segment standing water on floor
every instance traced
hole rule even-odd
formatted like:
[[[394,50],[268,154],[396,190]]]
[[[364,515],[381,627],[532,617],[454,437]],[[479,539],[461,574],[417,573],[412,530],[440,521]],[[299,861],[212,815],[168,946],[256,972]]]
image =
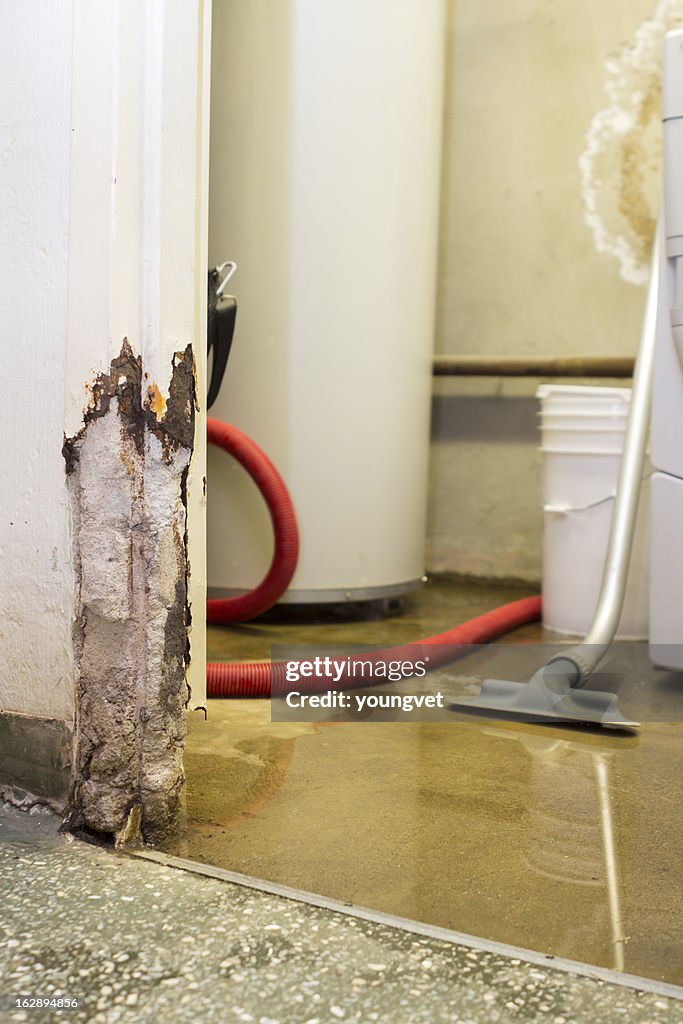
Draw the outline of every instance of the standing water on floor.
[[[683,726],[674,721],[645,722],[637,735],[453,718],[453,722],[271,722],[270,701],[209,701],[207,722],[198,714],[191,719],[186,754],[188,824],[186,833],[168,852],[364,907],[558,956],[683,984],[683,890]],[[261,622],[210,632],[211,657],[235,660],[268,657],[271,642],[349,642],[395,643],[428,635],[521,594],[492,588],[431,586],[407,601],[405,615],[377,622],[323,622],[295,626]],[[534,669],[541,627],[527,627],[509,638]]]

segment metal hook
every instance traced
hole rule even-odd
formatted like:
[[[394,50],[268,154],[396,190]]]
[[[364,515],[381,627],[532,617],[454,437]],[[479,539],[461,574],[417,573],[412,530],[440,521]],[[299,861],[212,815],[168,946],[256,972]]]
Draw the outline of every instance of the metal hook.
[[[223,279],[215,292],[219,297],[223,292],[228,282],[235,272],[237,268],[237,263],[233,261],[226,261],[219,266],[214,271],[220,275],[224,273]]]

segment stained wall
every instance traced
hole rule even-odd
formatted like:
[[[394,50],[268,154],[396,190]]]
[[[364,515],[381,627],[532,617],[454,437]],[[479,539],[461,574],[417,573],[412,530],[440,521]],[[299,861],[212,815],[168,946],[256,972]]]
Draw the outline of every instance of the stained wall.
[[[451,0],[443,166],[436,347],[439,353],[538,356],[634,354],[638,344],[649,253],[658,203],[660,165],[659,86],[661,45],[665,29],[683,24],[682,0],[604,0],[599,5],[586,0],[517,0],[485,5],[472,0]],[[541,573],[542,496],[534,382],[493,379],[437,381],[434,388],[428,569],[538,579]]]

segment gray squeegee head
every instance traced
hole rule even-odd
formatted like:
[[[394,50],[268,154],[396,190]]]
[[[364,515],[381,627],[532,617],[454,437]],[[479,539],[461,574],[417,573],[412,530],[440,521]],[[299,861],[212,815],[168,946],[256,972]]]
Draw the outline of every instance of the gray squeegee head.
[[[533,723],[570,723],[574,725],[598,725],[604,728],[632,731],[637,729],[639,723],[629,720],[620,712],[617,694],[573,688],[566,679],[558,679],[555,673],[548,674],[548,666],[543,666],[527,684],[489,678],[483,682],[478,697],[471,700],[450,700],[450,707],[454,710],[487,717],[512,718]]]

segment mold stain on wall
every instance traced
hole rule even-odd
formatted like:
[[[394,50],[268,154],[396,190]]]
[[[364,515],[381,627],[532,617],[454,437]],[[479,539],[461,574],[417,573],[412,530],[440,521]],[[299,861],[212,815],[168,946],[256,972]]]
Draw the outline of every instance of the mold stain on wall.
[[[187,599],[186,479],[193,446],[195,406],[195,370],[191,346],[175,355],[167,399],[145,373],[141,361],[124,338],[120,354],[111,362],[110,370],[92,384],[83,426],[75,437],[65,439],[64,450],[72,511],[76,602],[74,634],[76,669],[76,698],[74,767],[69,827],[128,843],[141,839],[153,842],[172,831],[178,823],[184,779],[182,759],[186,726],[189,607]]]
[[[665,32],[683,26],[683,3],[679,0],[660,0],[652,16],[642,23],[631,42],[605,62],[607,75],[605,87],[610,102],[592,118],[586,137],[586,146],[579,160],[582,193],[586,222],[591,230],[597,252],[610,254],[616,259],[622,279],[634,285],[644,285],[648,279],[651,248],[659,200],[661,153],[660,129],[661,121],[661,57]]]

